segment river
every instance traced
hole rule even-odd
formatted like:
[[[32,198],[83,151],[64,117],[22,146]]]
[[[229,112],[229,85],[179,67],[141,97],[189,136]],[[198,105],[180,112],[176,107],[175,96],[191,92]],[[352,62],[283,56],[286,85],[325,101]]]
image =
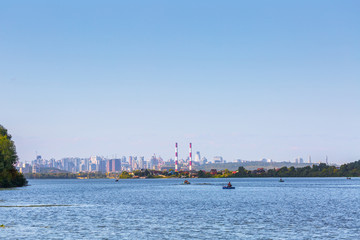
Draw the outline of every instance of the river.
[[[67,179],[45,180],[29,180],[30,186],[14,189],[0,190],[0,226],[0,239],[7,239],[359,239],[360,235],[360,178],[349,179],[341,178],[284,178],[284,183],[275,178],[237,178],[235,179],[189,179],[191,185],[183,185],[181,179],[132,179],[115,181],[111,179],[91,179],[81,180]],[[222,188],[229,180],[236,189],[224,190]]]

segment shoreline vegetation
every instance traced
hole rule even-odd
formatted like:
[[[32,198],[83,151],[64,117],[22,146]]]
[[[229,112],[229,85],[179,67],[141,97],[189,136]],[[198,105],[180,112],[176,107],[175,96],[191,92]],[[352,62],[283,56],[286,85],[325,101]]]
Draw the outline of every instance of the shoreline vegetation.
[[[143,170],[137,170],[132,172],[110,173],[91,172],[71,173],[29,173],[25,174],[26,178],[33,179],[101,179],[105,178],[116,179],[133,179],[156,178],[233,178],[256,178],[271,177],[275,178],[290,177],[348,177],[346,178],[355,177],[360,177],[360,159],[358,161],[341,165],[339,168],[322,163],[318,165],[308,166],[299,168],[291,167],[285,167],[274,169],[270,169],[266,170],[262,168],[258,168],[257,170],[248,170],[241,166],[235,171],[224,170],[218,171],[214,169],[208,172],[202,170],[189,172],[190,171],[182,171],[176,172],[173,170],[166,171],[150,170],[147,169]]]
[[[16,148],[14,143],[11,139],[12,137],[2,125],[0,125],[0,188],[4,188],[21,187],[27,185],[27,181],[22,173],[18,172],[14,165],[18,162],[18,157],[16,152]]]

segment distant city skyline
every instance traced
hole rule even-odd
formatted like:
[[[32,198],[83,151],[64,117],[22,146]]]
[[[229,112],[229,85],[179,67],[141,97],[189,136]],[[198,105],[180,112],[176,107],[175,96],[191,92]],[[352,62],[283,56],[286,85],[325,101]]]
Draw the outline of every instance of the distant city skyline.
[[[44,159],[41,155],[37,155],[35,159],[30,162],[19,162],[14,166],[22,173],[27,173],[40,174],[66,172],[77,173],[95,173],[104,174],[128,172],[135,172],[139,171],[144,172],[146,169],[164,172],[171,172],[175,173],[179,172],[210,171],[224,170],[237,171],[241,167],[245,167],[249,170],[257,170],[262,171],[265,169],[280,169],[283,167],[301,167],[318,165],[322,162],[314,163],[304,163],[302,158],[296,158],[295,162],[287,161],[279,162],[264,158],[256,161],[243,160],[239,159],[233,162],[227,161],[220,156],[214,156],[213,159],[208,161],[205,157],[201,158],[198,157],[193,162],[191,153],[186,159],[177,159],[179,158],[165,160],[159,156],[154,155],[149,158],[142,156],[124,156],[111,158],[99,156],[92,156],[87,158],[73,157],[67,157],[59,159]],[[325,163],[328,164],[327,158]],[[201,153],[197,152],[197,156]]]
[[[202,163],[200,164],[211,163],[223,163],[221,162],[227,163],[231,162],[235,163],[259,161],[264,162],[290,162],[294,163],[299,164],[305,163],[304,159],[300,156],[295,158],[292,160],[278,160],[264,157],[260,159],[248,159],[238,158],[230,160],[225,159],[221,156],[206,156],[200,157],[200,152],[196,151],[194,162]],[[24,163],[30,163],[37,159],[51,160],[74,159],[72,158],[81,159],[90,159],[94,158],[109,159],[121,159],[125,160],[128,156],[130,162],[132,158],[136,159],[138,158],[144,161],[149,160],[155,157],[162,159],[164,158],[160,155],[155,153],[150,156],[144,156],[136,154],[129,155],[127,156],[119,154],[105,155],[78,156],[64,156],[59,158],[49,157],[44,157],[41,155],[36,155],[35,158],[28,161],[18,161]],[[306,163],[312,163],[316,164],[321,163],[332,164],[336,164],[336,162],[329,162],[327,154],[323,159],[319,159],[315,161],[311,161],[311,155],[309,155]],[[167,162],[170,161],[175,164],[176,160],[175,156],[163,159]],[[189,161],[189,156],[180,157],[177,158],[181,161]]]
[[[20,161],[31,161],[38,153],[44,157],[60,159],[67,156],[89,157],[94,155],[109,156],[117,154],[123,156],[139,155],[149,157],[155,153],[166,159],[173,158],[175,141],[179,143],[179,159],[188,155],[188,143],[193,142],[193,153],[200,151],[203,157],[221,156],[228,161],[239,159],[254,160],[268,158],[278,161],[291,161],[300,156],[306,163],[310,154],[312,162],[325,161],[327,155],[330,163],[345,163],[360,160],[360,94],[360,58],[359,1],[232,1],[222,2],[209,0],[189,2],[179,1],[79,1],[4,1],[0,3],[0,54],[0,77],[1,99],[0,122],[14,138]]]

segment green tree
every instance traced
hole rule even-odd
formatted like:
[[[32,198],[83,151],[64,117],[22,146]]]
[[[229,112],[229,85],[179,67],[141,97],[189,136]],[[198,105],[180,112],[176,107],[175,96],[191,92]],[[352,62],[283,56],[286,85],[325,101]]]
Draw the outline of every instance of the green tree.
[[[121,179],[126,179],[131,178],[131,177],[129,173],[125,171],[123,171],[120,176]]]
[[[206,173],[204,171],[200,170],[198,172],[198,177],[201,178],[205,178],[206,177]]]
[[[27,182],[23,174],[19,173],[16,169],[14,165],[17,163],[18,159],[14,142],[11,139],[11,135],[8,134],[7,130],[0,124],[0,188],[17,187],[23,186],[27,184]]]
[[[145,176],[147,176],[151,175],[150,171],[147,169],[145,171]]]
[[[238,171],[236,175],[236,176],[240,177],[244,177],[248,176],[248,171],[242,166],[241,165],[238,169]]]

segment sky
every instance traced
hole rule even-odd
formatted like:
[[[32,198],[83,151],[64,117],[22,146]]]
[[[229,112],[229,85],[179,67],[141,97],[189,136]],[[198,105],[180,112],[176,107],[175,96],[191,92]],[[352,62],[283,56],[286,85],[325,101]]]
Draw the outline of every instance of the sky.
[[[154,154],[165,159],[173,158],[175,141],[179,143],[179,158],[188,157],[188,143],[193,142],[193,152],[198,151],[210,161],[215,156],[223,156],[227,161],[269,158],[275,161],[293,161],[297,156],[307,159],[310,154],[313,161],[324,161],[327,155],[330,162],[338,164],[360,160],[360,130],[360,1],[311,0],[291,1],[286,0],[262,1],[163,0],[99,1],[86,0],[40,1],[5,0],[0,2],[0,124],[7,128],[15,142],[20,161],[32,161],[38,153],[47,159],[75,156],[86,157],[97,155],[108,157],[133,155],[148,158]]]

